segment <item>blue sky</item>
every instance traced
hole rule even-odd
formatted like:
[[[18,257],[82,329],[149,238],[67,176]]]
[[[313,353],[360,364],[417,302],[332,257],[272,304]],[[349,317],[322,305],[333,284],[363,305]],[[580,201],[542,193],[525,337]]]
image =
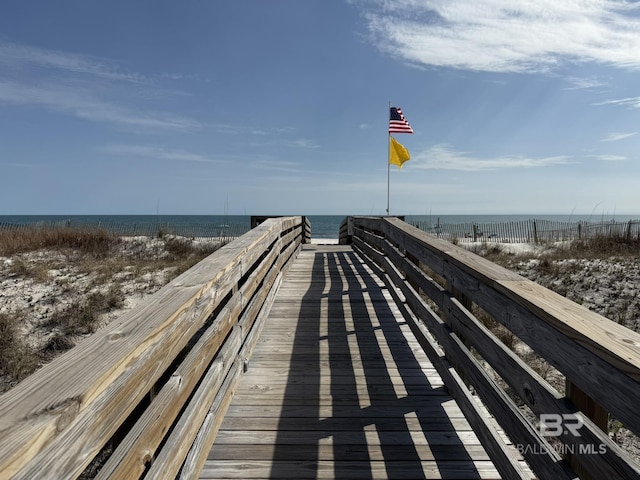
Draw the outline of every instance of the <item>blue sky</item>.
[[[391,214],[638,214],[640,205],[640,2],[613,0],[528,0],[246,0],[195,2],[161,1],[7,0],[0,7],[0,214],[384,214],[387,200],[388,102],[400,107],[416,133],[395,135],[413,156],[401,169],[390,167]]]

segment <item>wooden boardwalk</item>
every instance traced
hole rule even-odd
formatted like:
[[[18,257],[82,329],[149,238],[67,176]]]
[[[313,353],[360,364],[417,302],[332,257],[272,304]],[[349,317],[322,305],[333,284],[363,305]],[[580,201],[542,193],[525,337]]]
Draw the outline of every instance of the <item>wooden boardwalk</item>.
[[[499,478],[498,472],[434,369],[421,349],[384,286],[348,246],[306,245],[285,277],[259,341],[225,417],[201,474],[202,479],[239,478],[394,478]]]

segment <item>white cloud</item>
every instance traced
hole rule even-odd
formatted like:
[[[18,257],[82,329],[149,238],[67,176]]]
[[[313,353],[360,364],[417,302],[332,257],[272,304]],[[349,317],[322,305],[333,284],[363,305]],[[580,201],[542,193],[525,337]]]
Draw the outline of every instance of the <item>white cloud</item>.
[[[519,156],[511,156],[491,158],[480,158],[471,156],[466,152],[460,152],[453,150],[449,145],[436,145],[427,150],[416,154],[413,158],[414,162],[412,167],[426,169],[457,170],[466,171],[499,170],[521,168],[536,168],[573,163],[568,156],[559,156],[538,158],[534,158]]]
[[[160,78],[172,80],[200,80],[200,77],[198,75],[190,74],[173,73],[167,72],[163,72],[165,73],[160,74]]]
[[[77,54],[33,47],[11,43],[3,42],[0,46],[0,63],[9,69],[16,71],[20,70],[25,71],[36,70],[42,73],[46,68],[69,74],[88,75],[92,77],[99,77],[110,80],[140,83],[148,82],[141,74],[121,71],[114,62]]]
[[[604,101],[602,102],[592,104],[596,106],[610,105],[614,105],[625,106],[633,108],[640,108],[640,97],[629,97],[627,98]]]
[[[272,127],[267,129],[261,128],[257,128],[249,127],[250,129],[249,133],[254,135],[267,136],[279,135],[288,134],[296,130],[292,127]],[[235,128],[237,132],[245,132],[249,128],[237,125],[232,128]],[[228,129],[233,126],[227,125]]]
[[[570,77],[566,79],[573,86],[565,88],[567,90],[590,89],[604,86],[608,84],[607,83],[597,78],[590,77],[590,78]]]
[[[502,72],[535,72],[548,71],[563,63],[572,62],[580,63],[589,62],[636,70],[640,68],[640,19],[637,14],[640,3],[621,0],[531,0],[523,3],[510,0],[376,0],[372,7],[372,2],[360,2],[367,18],[373,41],[381,50],[415,64],[441,66],[481,71]]]
[[[0,103],[18,105],[34,105],[87,120],[111,124],[123,128],[150,131],[189,131],[203,127],[198,121],[171,113],[155,111],[140,105],[150,94],[155,100],[158,96],[149,79],[138,73],[123,71],[115,62],[72,53],[38,48],[0,41]]]
[[[163,147],[143,145],[111,145],[100,148],[101,151],[113,154],[120,156],[149,158],[161,160],[180,161],[211,163],[219,163],[219,161],[201,154],[188,152],[184,151],[167,149]]]
[[[590,158],[594,158],[601,161],[605,161],[609,162],[614,161],[624,161],[628,159],[628,157],[617,155],[607,154],[603,154],[601,155],[590,155]]]
[[[637,134],[637,132],[630,132],[628,133],[611,133],[608,135],[603,139],[600,141],[607,142],[613,142],[622,140],[633,136]]]
[[[31,85],[0,81],[0,103],[22,105],[38,105],[54,111],[68,113],[77,117],[93,121],[110,123],[123,127],[133,127],[150,130],[192,130],[200,128],[201,124],[194,120],[169,113],[147,112],[113,102],[101,100],[90,92],[58,85]]]

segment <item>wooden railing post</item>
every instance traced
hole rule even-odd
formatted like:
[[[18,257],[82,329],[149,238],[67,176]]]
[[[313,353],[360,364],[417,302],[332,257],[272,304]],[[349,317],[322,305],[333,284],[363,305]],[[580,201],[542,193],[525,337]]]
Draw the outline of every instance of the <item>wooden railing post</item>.
[[[452,279],[446,279],[446,289],[450,292],[452,297],[459,301],[462,306],[470,312],[472,312],[473,305],[473,301],[459,289],[453,285]],[[458,336],[465,346],[471,347],[470,341],[460,332],[456,332]],[[461,370],[459,373],[464,383],[468,386],[469,384],[469,377]],[[451,327],[451,321],[447,317],[446,311],[441,314],[443,318]]]
[[[608,428],[609,414],[605,409],[578,387],[570,381],[566,379],[565,386],[565,395],[574,405],[578,409],[606,434],[608,434]],[[568,452],[564,457],[565,461],[569,462],[572,469],[582,480],[599,480],[591,474],[581,463],[578,457]]]
[[[603,432],[608,433],[608,424],[609,414],[603,407],[590,397],[578,387],[570,381],[566,379],[565,391],[565,395],[582,413],[593,421]]]
[[[404,254],[407,260],[408,260],[416,265],[416,267],[420,268],[420,263],[419,259],[406,250]],[[420,287],[414,280],[413,282],[411,278],[408,278],[407,281],[416,291],[416,292],[420,292]]]

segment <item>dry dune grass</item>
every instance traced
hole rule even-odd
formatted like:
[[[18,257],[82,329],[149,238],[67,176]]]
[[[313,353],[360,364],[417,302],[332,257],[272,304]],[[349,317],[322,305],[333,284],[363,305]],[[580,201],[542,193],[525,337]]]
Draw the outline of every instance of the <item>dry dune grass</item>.
[[[143,296],[151,293],[219,248],[219,243],[170,236],[123,238],[97,228],[40,227],[11,230],[0,230],[0,378],[0,393],[27,376],[40,366],[74,345],[78,339],[92,333],[124,308],[130,308]]]

